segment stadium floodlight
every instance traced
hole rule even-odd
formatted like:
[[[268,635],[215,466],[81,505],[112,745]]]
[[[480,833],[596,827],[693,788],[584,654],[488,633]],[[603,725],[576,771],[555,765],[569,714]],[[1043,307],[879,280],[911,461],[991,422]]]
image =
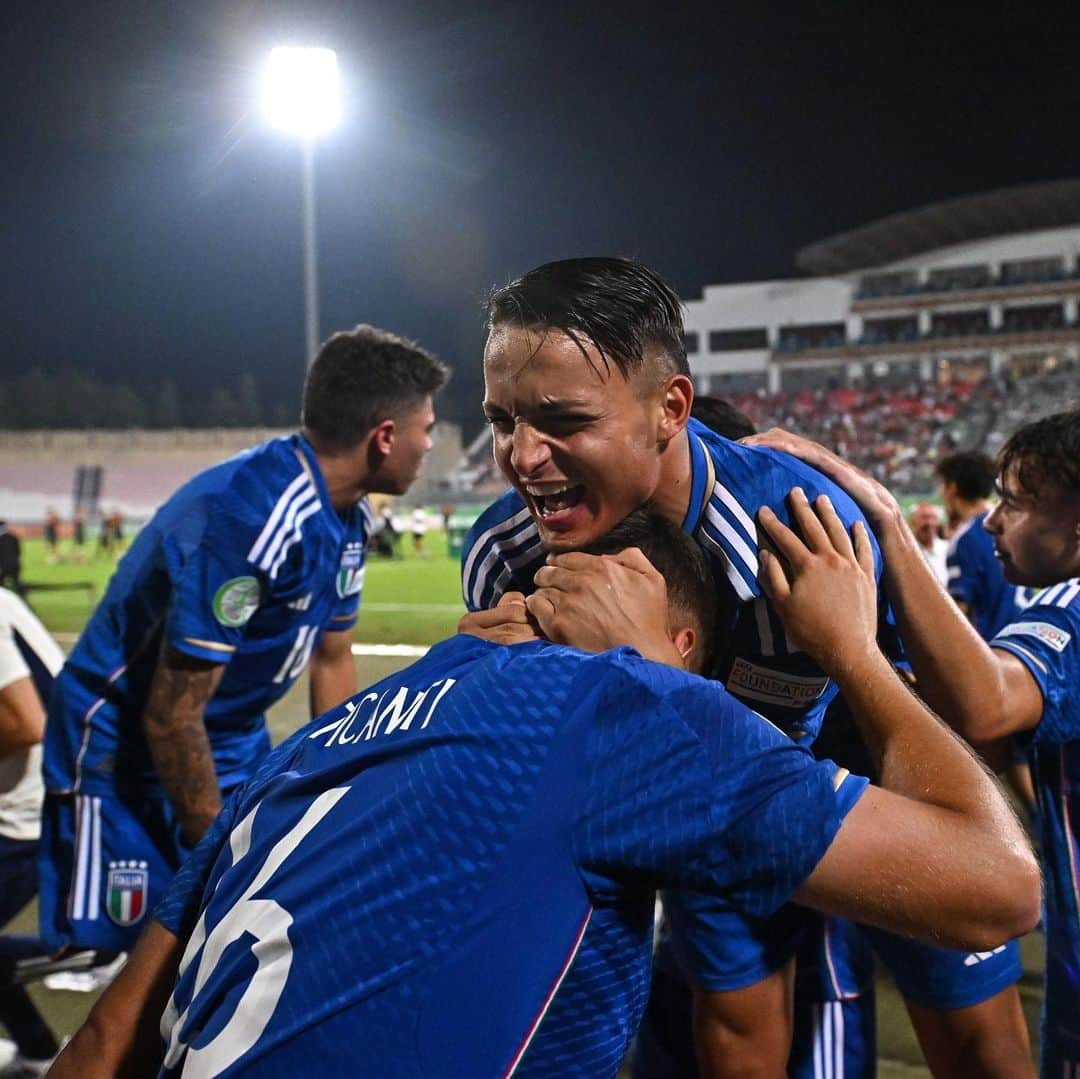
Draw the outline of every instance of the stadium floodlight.
[[[337,126],[341,115],[341,87],[337,56],[334,50],[328,48],[278,46],[271,51],[263,74],[262,97],[265,115],[272,126],[309,140],[327,134]]]
[[[336,128],[341,116],[341,85],[336,52],[330,48],[278,46],[272,49],[262,75],[262,107],[267,120],[275,127],[301,138],[303,151],[303,208],[306,364],[311,365],[318,349],[319,331],[317,273],[314,151],[316,139]]]

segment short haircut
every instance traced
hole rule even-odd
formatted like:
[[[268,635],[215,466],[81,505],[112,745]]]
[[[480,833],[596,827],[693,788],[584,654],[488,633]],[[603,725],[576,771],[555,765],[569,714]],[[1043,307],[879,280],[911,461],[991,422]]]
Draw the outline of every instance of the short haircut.
[[[736,440],[756,433],[756,428],[751,418],[722,398],[705,395],[695,395],[691,411],[691,416],[725,438]]]
[[[1080,408],[1048,416],[1019,428],[1005,443],[998,454],[997,465],[1002,476],[1015,464],[1017,483],[1024,492],[1037,497],[1048,486],[1057,491],[1074,496],[1080,495]]]
[[[989,498],[993,492],[996,473],[994,461],[987,454],[975,451],[952,454],[940,460],[935,469],[937,475],[943,482],[955,484],[959,496],[969,502]]]
[[[700,635],[698,662],[701,671],[711,671],[715,662],[716,645],[717,605],[715,581],[705,556],[692,537],[666,518],[644,506],[631,513],[604,535],[583,549],[587,554],[615,554],[632,547],[639,548],[666,582],[669,606],[692,617],[697,622]]]
[[[562,332],[584,352],[586,343],[594,345],[606,367],[613,363],[626,379],[643,367],[650,351],[657,351],[669,374],[689,374],[683,335],[682,305],[676,293],[657,273],[633,260],[613,257],[591,257],[545,263],[491,293],[487,306],[489,330],[502,325]]]
[[[449,375],[448,368],[414,342],[363,323],[349,331],[336,333],[325,342],[308,372],[304,387],[301,423],[318,447],[339,450],[349,449],[361,442],[373,428],[386,419],[403,417],[443,386]]]

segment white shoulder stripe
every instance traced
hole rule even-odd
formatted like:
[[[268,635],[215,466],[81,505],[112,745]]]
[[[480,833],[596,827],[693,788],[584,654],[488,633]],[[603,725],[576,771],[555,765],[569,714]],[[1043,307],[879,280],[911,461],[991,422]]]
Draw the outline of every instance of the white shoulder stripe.
[[[726,575],[736,594],[742,602],[747,602],[755,598],[755,594],[747,585],[741,573],[735,568],[723,547],[710,535],[703,530],[698,533],[700,539],[723,563]]]
[[[310,483],[306,474],[302,472],[288,486],[278,500],[261,533],[248,553],[247,560],[253,563],[257,563],[263,552],[264,547],[270,540],[278,526],[293,496],[303,487]]]
[[[512,558],[504,559],[499,544],[495,544],[482,561],[470,597],[474,609],[480,609],[486,584],[493,569],[501,567],[494,584],[493,600],[501,595],[500,591],[505,585],[514,571],[535,558],[542,551],[542,542],[534,524],[533,528],[524,530],[521,537],[527,544],[525,548]]]
[[[463,581],[468,582],[480,552],[489,541],[497,536],[501,536],[513,531],[527,519],[532,518],[527,506],[523,507],[520,511],[503,521],[491,527],[476,538],[467,556],[462,573]]]
[[[300,515],[309,516],[320,508],[318,497],[314,489],[309,486],[301,490],[293,499],[281,523],[270,544],[266,547],[258,564],[261,569],[268,570],[278,559],[282,546],[288,543],[295,530],[297,521]]]
[[[289,551],[301,538],[301,532],[302,526],[306,520],[321,510],[321,503],[316,498],[297,514],[292,532],[287,539],[281,546],[276,558],[269,568],[269,578],[275,579],[283,564]]]
[[[749,537],[756,537],[757,531],[752,518],[724,485],[717,481],[713,490],[713,498],[718,498],[731,512]]]
[[[1060,608],[1068,608],[1080,593],[1080,581],[1074,581],[1056,602],[1056,606]]]
[[[756,553],[730,523],[719,512],[711,502],[706,511],[706,518],[736,552],[745,565],[750,577],[756,578],[758,573],[758,558]],[[756,535],[751,526],[750,535]]]

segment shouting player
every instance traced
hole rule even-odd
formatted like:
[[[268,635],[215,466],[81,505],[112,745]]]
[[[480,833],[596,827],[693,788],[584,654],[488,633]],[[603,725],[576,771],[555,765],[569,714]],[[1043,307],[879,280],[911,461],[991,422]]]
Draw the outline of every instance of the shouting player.
[[[714,566],[719,611],[737,609],[732,638],[715,672],[730,692],[799,740],[812,742],[837,688],[813,658],[790,641],[759,581],[755,513],[765,505],[787,521],[786,494],[796,484],[812,498],[826,493],[847,527],[863,517],[855,504],[826,477],[783,453],[731,443],[689,417],[693,394],[682,337],[680,300],[654,271],[626,259],[588,258],[545,264],[493,293],[489,306],[489,335],[484,354],[485,411],[492,428],[495,460],[513,488],[481,515],[466,541],[462,559],[465,604],[474,611],[490,607],[509,589],[528,593],[547,554],[572,551],[590,543],[630,510],[646,502],[694,537]],[[699,1014],[699,1041],[718,1069],[730,1060],[733,1074],[782,1075],[788,1063],[787,1041],[781,1034],[788,1014],[785,978],[803,928],[799,912],[784,911],[767,926],[751,922],[705,895],[668,896],[674,926],[693,925],[693,936],[681,949],[698,961],[699,984],[709,990]],[[893,968],[908,997],[929,1006],[914,1013],[920,1039],[940,1078],[966,1075],[974,1058],[987,1078],[1012,1079],[1031,1073],[1026,1029],[1015,984],[1022,972],[1015,944],[975,964],[966,955],[897,941]],[[866,1010],[836,987],[826,1002],[852,1008],[831,1044],[840,1061],[862,1054],[861,1068],[874,1069],[873,1030],[859,1032]],[[814,1076],[812,1056],[795,1074]],[[883,641],[893,628],[882,624]]]
[[[890,492],[821,447],[778,431],[759,437],[809,460],[850,491],[873,524],[886,557],[888,584],[905,642],[924,697],[966,738],[999,765],[1010,759],[1009,737],[1017,737],[1030,748],[1033,776],[1042,820],[1041,845],[1047,884],[1045,925],[1047,950],[1042,1038],[1042,1075],[1051,1079],[1080,1073],[1080,726],[1080,420],[1080,409],[1050,416],[1017,430],[1002,448],[997,461],[999,504],[983,522],[1009,584],[1043,590],[1031,605],[985,644],[926,572]]]
[[[145,914],[218,813],[225,793],[249,777],[270,746],[263,715],[310,663],[312,714],[319,714],[356,691],[350,644],[364,576],[364,551],[372,517],[364,497],[370,492],[405,493],[431,445],[432,396],[447,378],[444,366],[412,343],[371,327],[361,326],[326,341],[306,377],[301,433],[264,443],[194,477],[168,500],[139,534],[60,674],[49,708],[43,771],[47,789],[41,872],[41,933],[51,945],[123,950],[133,943]]]
[[[1038,868],[1008,805],[973,755],[905,688],[877,648],[873,557],[866,530],[856,527],[853,542],[826,502],[813,509],[796,489],[791,510],[805,543],[765,510],[762,523],[781,556],[768,558],[762,572],[789,634],[819,658],[842,685],[880,761],[886,791],[812,756],[716,684],[678,668],[707,659],[712,611],[707,565],[689,537],[661,518],[628,525],[635,548],[556,571],[529,603],[542,624],[559,624],[565,599],[595,615],[578,623],[586,640],[641,629],[672,668],[619,648],[596,655],[531,637],[521,596],[509,596],[500,610],[525,631],[521,643],[504,646],[462,635],[306,727],[276,751],[228,806],[180,873],[133,955],[51,1073],[60,1078],[151,1072],[163,1056],[164,1074],[293,1076],[314,1067],[326,1073],[387,1077],[614,1076],[641,1011],[648,980],[654,888],[668,882],[725,894],[737,908],[765,914],[789,899],[972,946],[990,946],[1035,921],[1039,899]],[[846,620],[832,617],[836,601],[845,602]]]

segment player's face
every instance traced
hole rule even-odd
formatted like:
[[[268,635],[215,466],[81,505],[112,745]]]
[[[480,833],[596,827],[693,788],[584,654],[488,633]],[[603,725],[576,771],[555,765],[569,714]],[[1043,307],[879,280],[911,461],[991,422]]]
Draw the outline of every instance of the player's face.
[[[1010,583],[1035,587],[1045,587],[1080,574],[1080,506],[1077,499],[1046,484],[1036,497],[1022,489],[1016,479],[1016,470],[1014,465],[999,481],[1001,500],[985,520],[984,527],[994,536],[995,550],[1006,578]]]
[[[393,443],[381,471],[384,482],[380,488],[385,494],[404,494],[416,479],[425,456],[433,446],[432,436],[435,420],[432,402],[428,396],[418,408],[398,418],[395,422]]]
[[[925,547],[930,547],[937,535],[938,517],[936,510],[928,506],[917,507],[912,516],[912,529],[921,544]]]
[[[484,355],[485,393],[484,409],[492,429],[495,460],[509,482],[524,497],[546,547],[554,552],[575,549],[592,542],[654,494],[661,476],[658,427],[663,411],[664,389],[643,370],[626,379],[614,365],[607,366],[593,346],[586,346],[588,361],[576,344],[564,334],[500,326],[491,331]]]

